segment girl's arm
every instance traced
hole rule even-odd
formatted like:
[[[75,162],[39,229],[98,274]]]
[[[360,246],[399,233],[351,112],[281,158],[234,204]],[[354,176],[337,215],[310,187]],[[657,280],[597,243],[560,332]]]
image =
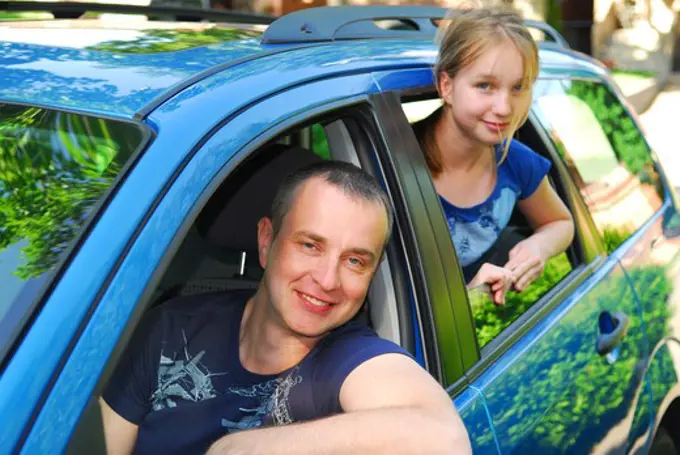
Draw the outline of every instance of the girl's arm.
[[[573,219],[567,207],[557,194],[545,176],[535,192],[524,200],[518,202],[518,206],[534,231],[533,235],[517,244],[509,253],[509,260],[505,267],[511,270],[516,277],[515,288],[520,292],[541,274],[548,259],[566,250],[572,241],[574,233]]]

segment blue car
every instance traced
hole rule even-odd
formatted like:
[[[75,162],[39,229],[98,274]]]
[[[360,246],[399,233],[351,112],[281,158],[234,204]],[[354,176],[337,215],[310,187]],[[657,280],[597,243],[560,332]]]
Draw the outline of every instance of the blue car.
[[[433,82],[435,25],[447,12],[435,7],[347,7],[308,9],[275,19],[198,10],[174,14],[180,18],[210,18],[213,22],[170,22],[108,16],[103,5],[24,3],[15,8],[51,10],[54,18],[3,22],[0,26],[0,454],[103,453],[104,443],[98,399],[144,311],[174,296],[257,286],[261,272],[256,256],[256,221],[267,212],[276,187],[285,174],[310,160],[331,159],[353,162],[382,180],[398,213],[394,233],[371,288],[362,318],[382,336],[401,344],[445,387],[467,426],[475,454],[677,454],[680,447],[680,231],[679,202],[629,106],[603,66],[587,56],[571,51],[560,35],[543,23],[528,23],[540,40],[541,67],[529,120],[518,132],[519,139],[552,162],[550,180],[573,214],[577,235],[567,251],[551,259],[541,277],[522,293],[510,293],[505,307],[496,307],[482,291],[467,291],[439,199],[411,125],[441,106]],[[124,11],[168,19],[169,9],[127,7]],[[529,223],[517,211],[510,224],[519,237],[530,233]],[[200,375],[200,367],[186,373]]]

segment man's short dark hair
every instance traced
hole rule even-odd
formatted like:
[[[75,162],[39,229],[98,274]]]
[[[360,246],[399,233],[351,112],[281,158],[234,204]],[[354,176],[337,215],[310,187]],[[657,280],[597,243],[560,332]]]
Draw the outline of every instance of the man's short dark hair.
[[[334,161],[323,161],[304,166],[288,175],[278,189],[272,205],[271,217],[274,236],[278,234],[284,218],[290,211],[298,189],[305,183],[313,178],[321,178],[325,182],[342,190],[350,197],[378,204],[384,208],[388,221],[388,229],[386,241],[390,236],[392,229],[394,214],[388,196],[378,181],[372,176],[360,168],[348,162]]]

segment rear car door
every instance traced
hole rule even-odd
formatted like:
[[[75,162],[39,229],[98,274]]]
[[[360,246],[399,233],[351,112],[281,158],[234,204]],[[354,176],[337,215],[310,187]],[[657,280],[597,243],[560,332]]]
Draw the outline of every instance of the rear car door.
[[[493,428],[489,441],[475,433],[475,423],[465,420],[474,440],[484,450],[497,450],[503,453],[581,453],[608,449],[625,450],[648,433],[650,410],[637,404],[648,399],[637,364],[644,362],[646,347],[639,303],[623,269],[616,258],[607,258],[602,249],[593,241],[592,222],[582,218],[587,215],[578,199],[573,198],[574,188],[557,153],[546,139],[545,131],[532,119],[532,134],[545,149],[536,151],[545,154],[553,161],[552,179],[562,196],[575,214],[579,235],[568,254],[557,256],[547,267],[543,277],[523,293],[513,296],[504,308],[494,308],[488,300],[469,299],[464,287],[444,216],[422,154],[411,153],[411,162],[419,179],[423,199],[432,201],[430,220],[445,274],[453,312],[452,317],[442,312],[434,312],[437,332],[456,331],[458,346],[449,338],[438,339],[442,358],[459,351],[464,374],[447,376],[451,394],[460,397],[469,392],[478,393],[485,411],[491,416]],[[428,95],[436,98],[430,69],[429,75],[424,71],[408,83],[405,74],[385,74],[376,78],[383,91],[394,93],[385,97],[386,110],[391,112],[392,129],[399,132],[401,146],[419,151],[418,144],[400,107],[411,99],[426,100]],[[606,320],[619,311],[628,315],[627,337],[620,337],[612,355],[598,355],[597,342],[609,329],[606,323],[600,330],[600,319]]]
[[[674,190],[670,187],[635,118],[611,83],[600,77],[543,81],[537,83],[535,109],[537,116],[562,156],[603,240],[607,253],[620,262],[642,308],[648,359],[636,366],[645,376],[652,400],[650,413],[659,423],[668,393],[678,382],[678,332],[680,328],[675,317],[679,302],[677,294],[680,260],[678,234],[678,218],[674,203]],[[649,402],[641,400],[640,405],[647,406]]]

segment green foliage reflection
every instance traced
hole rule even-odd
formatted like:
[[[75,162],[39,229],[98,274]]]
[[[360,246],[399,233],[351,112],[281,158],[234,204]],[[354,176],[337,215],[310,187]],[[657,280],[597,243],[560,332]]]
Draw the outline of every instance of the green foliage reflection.
[[[0,105],[0,253],[9,246],[23,240],[28,243],[22,250],[25,261],[14,273],[21,279],[34,278],[51,269],[57,262],[61,253],[80,230],[91,208],[107,190],[141,140],[139,129],[126,124],[72,114],[58,113],[36,108]]]
[[[494,305],[488,295],[476,292],[470,293],[470,302],[475,323],[479,347],[483,347],[496,337],[499,333],[512,323],[566,276],[573,269],[566,254],[562,253],[550,259],[546,264],[543,274],[522,293],[509,292],[506,297],[506,304],[500,308]]]
[[[212,27],[204,30],[189,30],[175,29],[171,30],[157,29],[144,31],[143,35],[132,41],[121,40],[104,42],[86,49],[90,50],[123,53],[141,54],[178,51],[208,45],[259,37],[261,33],[248,30],[233,28]]]
[[[572,81],[566,92],[586,103],[593,112],[614,150],[618,158],[630,173],[637,175],[646,168],[653,166],[649,149],[641,133],[623,106],[605,85],[583,81]]]
[[[629,440],[613,438],[625,446],[645,432],[649,417],[648,396],[641,381],[647,357],[647,341],[645,335],[656,330],[662,330],[671,316],[667,306],[667,298],[672,287],[664,266],[646,266],[631,270],[629,276],[618,273],[601,282],[587,294],[520,358],[510,366],[496,388],[489,392],[489,406],[499,413],[493,418],[497,428],[506,437],[500,444],[513,448],[513,453],[550,453],[571,454],[590,453],[594,445],[604,440],[612,429],[616,430],[616,425],[628,418],[632,420]],[[597,317],[602,310],[626,312],[632,319],[628,334],[621,346],[618,360],[610,363],[595,353],[594,343],[597,333]],[[630,286],[631,281],[636,283],[640,299],[655,303],[644,316],[644,331],[639,316],[639,305]],[[661,388],[673,383],[673,376],[667,373],[654,379]],[[608,447],[614,453],[627,453],[625,447]]]
[[[313,148],[312,149],[314,153],[321,157],[325,159],[331,159],[329,146],[323,125],[317,123],[317,124],[312,125],[311,129],[312,133]]]

